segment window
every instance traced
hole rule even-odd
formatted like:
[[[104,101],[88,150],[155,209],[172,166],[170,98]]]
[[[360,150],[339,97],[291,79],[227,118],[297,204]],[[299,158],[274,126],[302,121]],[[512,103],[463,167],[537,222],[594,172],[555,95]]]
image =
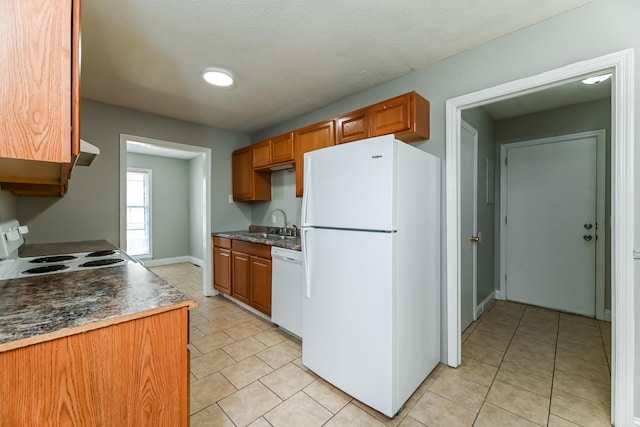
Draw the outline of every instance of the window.
[[[127,250],[128,254],[137,258],[151,258],[151,205],[151,170],[142,169],[128,168],[127,173]]]

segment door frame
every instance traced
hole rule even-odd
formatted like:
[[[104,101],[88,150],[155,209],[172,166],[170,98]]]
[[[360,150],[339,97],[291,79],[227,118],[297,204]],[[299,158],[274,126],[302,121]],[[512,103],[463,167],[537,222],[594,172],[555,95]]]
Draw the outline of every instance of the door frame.
[[[597,319],[610,321],[612,317],[605,314],[605,244],[607,236],[607,229],[605,221],[606,154],[605,130],[596,130],[521,141],[500,145],[500,263],[499,288],[496,292],[496,299],[506,299],[507,295],[506,272],[507,240],[507,225],[504,220],[507,213],[507,182],[506,178],[507,168],[505,161],[508,149],[562,142],[581,138],[596,137],[596,222],[598,226],[597,235],[600,243],[596,242],[595,273],[595,315]]]
[[[168,141],[145,137],[126,134],[120,134],[120,151],[119,155],[120,169],[120,247],[126,247],[126,181],[127,159],[127,141],[134,141],[143,143],[148,145],[193,153],[203,159],[203,167],[202,174],[204,178],[203,193],[204,214],[202,219],[203,247],[203,274],[202,283],[203,295],[207,296],[216,295],[216,291],[213,288],[213,279],[212,275],[213,265],[212,239],[206,236],[211,236],[211,192],[212,178],[211,174],[212,156],[211,148],[172,142]]]
[[[539,74],[446,100],[445,182],[446,198],[445,226],[446,230],[446,331],[447,364],[456,368],[461,362],[461,335],[458,310],[460,290],[459,209],[459,171],[461,111],[577,80],[588,74],[607,70],[612,72],[612,111],[611,160],[612,204],[611,208],[612,296],[612,420],[617,425],[627,425],[633,419],[635,366],[634,265],[634,80],[634,49],[631,48],[592,59],[571,64]]]
[[[473,138],[474,150],[474,165],[472,173],[473,179],[473,205],[472,234],[477,236],[478,193],[478,132],[475,128],[465,121],[461,119],[461,127],[471,134]],[[472,307],[472,316],[473,322],[477,320],[478,309],[477,284],[477,251],[478,247],[477,243],[472,246],[472,296],[473,300]],[[459,315],[459,323],[461,326],[462,314],[462,302],[460,298],[460,304],[458,309]]]

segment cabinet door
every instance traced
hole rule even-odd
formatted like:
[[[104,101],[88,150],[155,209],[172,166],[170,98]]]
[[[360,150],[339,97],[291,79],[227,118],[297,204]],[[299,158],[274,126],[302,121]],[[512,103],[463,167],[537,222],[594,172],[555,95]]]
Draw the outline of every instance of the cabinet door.
[[[231,251],[220,247],[214,247],[213,252],[214,274],[214,288],[229,295],[231,294]]]
[[[391,134],[408,130],[410,127],[410,112],[409,93],[401,96],[385,101],[370,107],[371,117],[371,136],[377,136]]]
[[[272,260],[261,258],[262,257],[251,256],[250,258],[251,294],[251,305],[258,310],[271,317],[272,283]]]
[[[369,107],[370,117],[370,131],[372,137],[390,134],[395,134],[396,138],[408,143],[422,140],[429,139],[430,135],[430,105],[428,101],[414,91],[379,103]]]
[[[246,304],[250,304],[250,256],[246,254],[233,251],[232,254],[232,277],[233,283],[231,295],[238,300]]]
[[[300,129],[295,132],[296,168],[296,196],[301,198],[303,194],[304,166],[304,161],[303,157],[304,153],[334,145],[335,145],[335,120],[328,121],[316,124]]]
[[[253,170],[252,157],[252,147],[248,146],[233,152],[232,157],[232,174],[233,200],[238,201],[267,200],[271,200],[271,187],[270,174],[266,172],[258,172]]]
[[[369,115],[368,110],[363,109],[338,118],[337,122],[336,137],[336,143],[339,144],[367,138],[370,134],[369,125]]]
[[[287,162],[292,162],[294,159],[294,152],[293,133],[291,132],[271,139],[271,162],[275,164]]]
[[[252,154],[253,158],[252,162],[253,168],[257,168],[267,166],[271,163],[271,141],[267,140],[251,145],[253,153]]]

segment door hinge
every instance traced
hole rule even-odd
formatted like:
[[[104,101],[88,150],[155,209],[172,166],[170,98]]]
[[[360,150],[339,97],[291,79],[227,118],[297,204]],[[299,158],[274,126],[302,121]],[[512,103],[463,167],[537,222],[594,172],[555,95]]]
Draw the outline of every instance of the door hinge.
[[[508,162],[508,157],[505,157],[505,166],[507,166]]]
[[[505,283],[507,283],[507,274],[505,274]]]
[[[507,216],[505,216],[505,224],[507,224]]]

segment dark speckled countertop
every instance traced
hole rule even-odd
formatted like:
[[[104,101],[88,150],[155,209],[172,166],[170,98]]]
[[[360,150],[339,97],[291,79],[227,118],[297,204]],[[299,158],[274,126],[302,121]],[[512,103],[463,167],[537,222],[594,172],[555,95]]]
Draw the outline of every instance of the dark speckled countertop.
[[[276,240],[268,238],[259,237],[249,235],[251,231],[245,230],[239,230],[237,231],[225,231],[212,233],[213,236],[245,241],[279,247],[292,250],[301,251],[301,241],[300,237],[283,240]]]
[[[182,307],[195,307],[196,303],[137,262],[130,262],[125,265],[0,281],[0,351],[5,351],[78,333]],[[36,256],[107,249],[115,247],[103,241],[26,246],[20,252],[21,257]]]

